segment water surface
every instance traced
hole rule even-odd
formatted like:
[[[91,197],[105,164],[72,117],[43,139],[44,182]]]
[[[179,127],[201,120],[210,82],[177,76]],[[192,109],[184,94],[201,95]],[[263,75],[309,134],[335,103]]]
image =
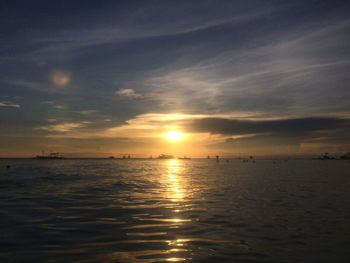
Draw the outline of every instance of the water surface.
[[[0,160],[0,262],[167,262],[171,261],[200,262],[350,262],[350,163],[345,161],[325,161],[307,160],[281,161],[259,160],[255,162],[244,163],[238,160],[217,163],[213,160],[16,160]],[[6,169],[8,163],[12,168]]]

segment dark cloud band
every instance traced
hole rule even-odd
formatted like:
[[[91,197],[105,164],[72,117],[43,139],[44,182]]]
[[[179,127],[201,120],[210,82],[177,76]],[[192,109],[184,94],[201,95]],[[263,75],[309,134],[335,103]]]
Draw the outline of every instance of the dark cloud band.
[[[279,120],[243,120],[219,118],[205,118],[191,121],[188,125],[188,129],[194,132],[208,132],[214,134],[232,135],[251,134],[257,134],[266,133],[290,136],[311,133],[319,131],[336,130],[349,127],[350,121],[347,119],[342,118],[320,117],[311,117],[309,118],[281,119]]]

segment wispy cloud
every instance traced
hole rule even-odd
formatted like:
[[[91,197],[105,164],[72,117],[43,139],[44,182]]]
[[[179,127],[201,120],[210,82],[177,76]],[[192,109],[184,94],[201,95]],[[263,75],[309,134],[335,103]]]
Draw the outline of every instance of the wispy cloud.
[[[35,80],[21,79],[5,80],[4,82],[12,86],[19,87],[26,89],[27,89],[44,93],[61,93],[65,92],[64,89],[60,89],[56,87],[51,83],[46,80],[50,77],[49,76],[45,76],[43,80],[39,81]]]
[[[62,103],[56,101],[50,100],[46,101],[39,102],[41,103],[39,104],[45,105],[49,105],[53,108],[55,109],[62,110],[67,108],[67,105],[63,105]]]
[[[78,112],[82,115],[88,116],[91,115],[98,113],[98,110],[94,110],[90,109],[91,110],[82,110]]]
[[[0,107],[5,107],[20,108],[21,106],[19,104],[7,101],[0,101]]]
[[[83,122],[66,122],[62,123],[50,125],[37,127],[39,128],[36,128],[40,130],[45,130],[50,132],[63,133],[70,132],[77,129],[81,128],[86,127],[87,123]]]
[[[128,16],[128,18],[111,25],[95,25],[94,27],[86,29],[82,28],[68,28],[54,32],[45,32],[45,34],[35,34],[29,39],[31,46],[38,47],[27,54],[27,57],[32,59],[56,57],[62,59],[59,55],[69,53],[73,55],[81,52],[82,49],[89,48],[114,43],[114,44],[153,38],[175,36],[186,34],[194,33],[229,24],[232,25],[239,25],[242,23],[248,23],[262,18],[284,8],[284,4],[277,7],[269,6],[262,6],[258,9],[248,9],[243,7],[244,12],[240,13],[238,7],[236,12],[225,12],[220,14],[210,13],[206,9],[217,4],[209,3],[208,4],[198,5],[197,8],[202,8],[207,14],[204,16],[188,16],[186,20],[177,14],[182,8],[186,8],[186,4],[173,12],[168,12],[168,15],[161,16],[156,20],[153,19],[155,15],[159,15],[159,11],[168,5],[159,4],[158,8],[151,7],[144,5],[134,9]],[[28,33],[21,36],[28,41]],[[173,17],[170,23],[169,16]]]
[[[120,89],[116,91],[116,94],[122,97],[130,98],[131,99],[141,99],[145,97],[143,95],[138,93],[134,90],[130,88],[123,88],[125,89]]]
[[[271,32],[266,36],[257,36],[255,41],[262,44],[248,48],[241,46],[219,53],[214,56],[204,56],[197,63],[185,64],[179,59],[167,67],[155,71],[143,81],[145,86],[151,87],[153,97],[159,100],[166,109],[175,110],[181,109],[190,112],[209,112],[213,113],[229,111],[264,111],[271,114],[283,115],[297,114],[301,115],[318,113],[325,114],[331,111],[339,111],[348,109],[348,100],[350,93],[342,80],[347,79],[346,73],[350,65],[350,60],[348,56],[341,56],[337,50],[346,48],[346,43],[350,41],[345,35],[350,31],[350,21],[335,21],[329,26],[319,26],[312,25],[299,32]],[[338,83],[336,88],[330,83]],[[341,92],[342,97],[338,97]]]

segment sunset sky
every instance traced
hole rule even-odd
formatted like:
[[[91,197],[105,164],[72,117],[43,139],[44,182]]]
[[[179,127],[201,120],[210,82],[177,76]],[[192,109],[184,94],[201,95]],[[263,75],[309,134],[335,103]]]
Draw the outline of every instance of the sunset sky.
[[[350,1],[186,1],[0,1],[0,156],[33,156],[44,150],[58,151],[71,156],[103,156],[129,154],[140,157],[164,153],[200,157],[217,154],[231,156],[240,154],[263,155],[293,155],[320,154],[324,152],[342,153],[350,150]]]

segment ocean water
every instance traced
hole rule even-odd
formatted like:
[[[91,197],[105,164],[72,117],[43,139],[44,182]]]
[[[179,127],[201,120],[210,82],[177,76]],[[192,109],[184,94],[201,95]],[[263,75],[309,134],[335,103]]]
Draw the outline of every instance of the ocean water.
[[[213,160],[18,160],[0,160],[0,262],[7,262],[224,262],[350,262],[350,163],[346,161],[295,160],[287,161],[258,160],[254,162],[244,163],[238,160],[217,163]],[[5,165],[12,165],[8,170]]]

